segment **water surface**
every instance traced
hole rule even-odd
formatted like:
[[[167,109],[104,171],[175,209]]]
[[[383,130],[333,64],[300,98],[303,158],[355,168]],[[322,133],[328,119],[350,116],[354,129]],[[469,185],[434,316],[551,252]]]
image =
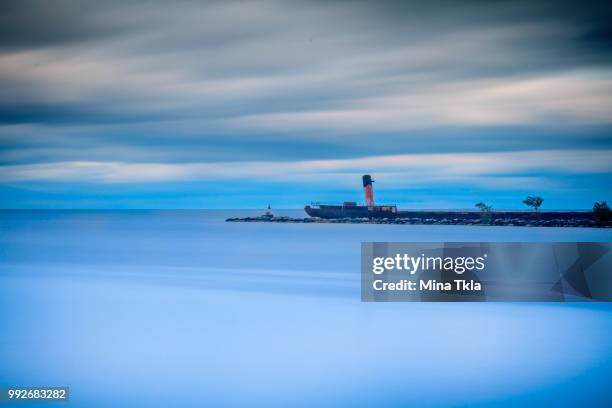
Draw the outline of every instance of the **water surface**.
[[[0,217],[0,385],[69,385],[72,406],[371,406],[554,405],[561,406],[604,406],[612,365],[612,307],[606,303],[439,303],[362,304],[359,300],[359,250],[361,241],[612,241],[612,229],[321,224],[224,223],[225,217],[260,214],[252,211],[2,211]],[[301,216],[300,212],[286,211],[282,215]]]

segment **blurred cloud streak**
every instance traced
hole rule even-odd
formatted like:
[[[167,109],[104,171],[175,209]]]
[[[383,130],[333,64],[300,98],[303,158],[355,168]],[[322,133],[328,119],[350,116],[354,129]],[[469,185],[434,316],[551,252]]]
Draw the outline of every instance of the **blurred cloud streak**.
[[[390,176],[387,185],[393,185],[393,179],[399,180],[412,179],[411,183],[430,183],[438,181],[465,180],[475,177],[519,175],[530,172],[591,173],[604,173],[612,171],[612,150],[594,151],[548,151],[509,152],[476,154],[460,153],[383,156],[338,160],[324,160],[289,162],[230,162],[208,163],[177,163],[171,164],[155,163],[95,162],[63,162],[4,166],[0,179],[4,182],[29,181],[82,181],[94,183],[143,183],[192,180],[240,180],[248,178],[261,181],[294,181],[309,182],[325,180],[330,183],[354,182],[355,174],[366,171],[371,171],[381,176]],[[506,177],[515,181],[521,178]]]

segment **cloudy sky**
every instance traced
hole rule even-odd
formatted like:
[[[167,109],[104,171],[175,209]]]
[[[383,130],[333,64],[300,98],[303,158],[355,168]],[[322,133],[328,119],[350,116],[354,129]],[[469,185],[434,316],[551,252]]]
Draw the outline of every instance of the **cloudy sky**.
[[[527,194],[543,195],[545,208],[589,208],[595,200],[612,200],[612,5],[587,1],[260,1],[5,1],[0,2],[0,208],[259,208],[271,203],[276,208],[298,208],[311,201],[361,200],[361,173],[371,173],[376,180],[377,200],[418,208],[469,208],[482,199],[497,208],[521,208],[520,200]]]

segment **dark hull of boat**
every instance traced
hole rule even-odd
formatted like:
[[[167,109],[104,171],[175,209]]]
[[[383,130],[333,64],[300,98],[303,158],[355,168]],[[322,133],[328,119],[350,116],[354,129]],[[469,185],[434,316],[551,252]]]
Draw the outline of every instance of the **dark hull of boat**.
[[[372,209],[366,206],[361,206],[322,205],[318,206],[305,206],[305,211],[309,216],[329,219],[336,218],[396,218],[396,214],[389,211],[384,211],[376,208]]]

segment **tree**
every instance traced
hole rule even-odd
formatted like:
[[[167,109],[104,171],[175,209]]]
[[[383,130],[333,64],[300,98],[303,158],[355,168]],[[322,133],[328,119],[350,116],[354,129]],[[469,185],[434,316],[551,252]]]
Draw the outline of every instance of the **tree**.
[[[490,221],[492,217],[492,213],[493,209],[491,206],[487,205],[483,202],[479,202],[475,204],[475,207],[479,208],[482,214],[481,215],[481,219],[485,220]]]
[[[492,211],[492,207],[487,205],[486,204],[482,202],[479,202],[474,205],[481,210],[483,212],[490,212]]]
[[[536,213],[539,211],[539,207],[543,204],[544,199],[538,196],[527,196],[523,201],[524,204],[530,207],[533,207]]]
[[[612,212],[609,206],[606,201],[602,201],[600,202],[595,202],[593,206],[593,212],[595,217],[598,221],[602,221],[604,222],[609,221],[612,217]]]

